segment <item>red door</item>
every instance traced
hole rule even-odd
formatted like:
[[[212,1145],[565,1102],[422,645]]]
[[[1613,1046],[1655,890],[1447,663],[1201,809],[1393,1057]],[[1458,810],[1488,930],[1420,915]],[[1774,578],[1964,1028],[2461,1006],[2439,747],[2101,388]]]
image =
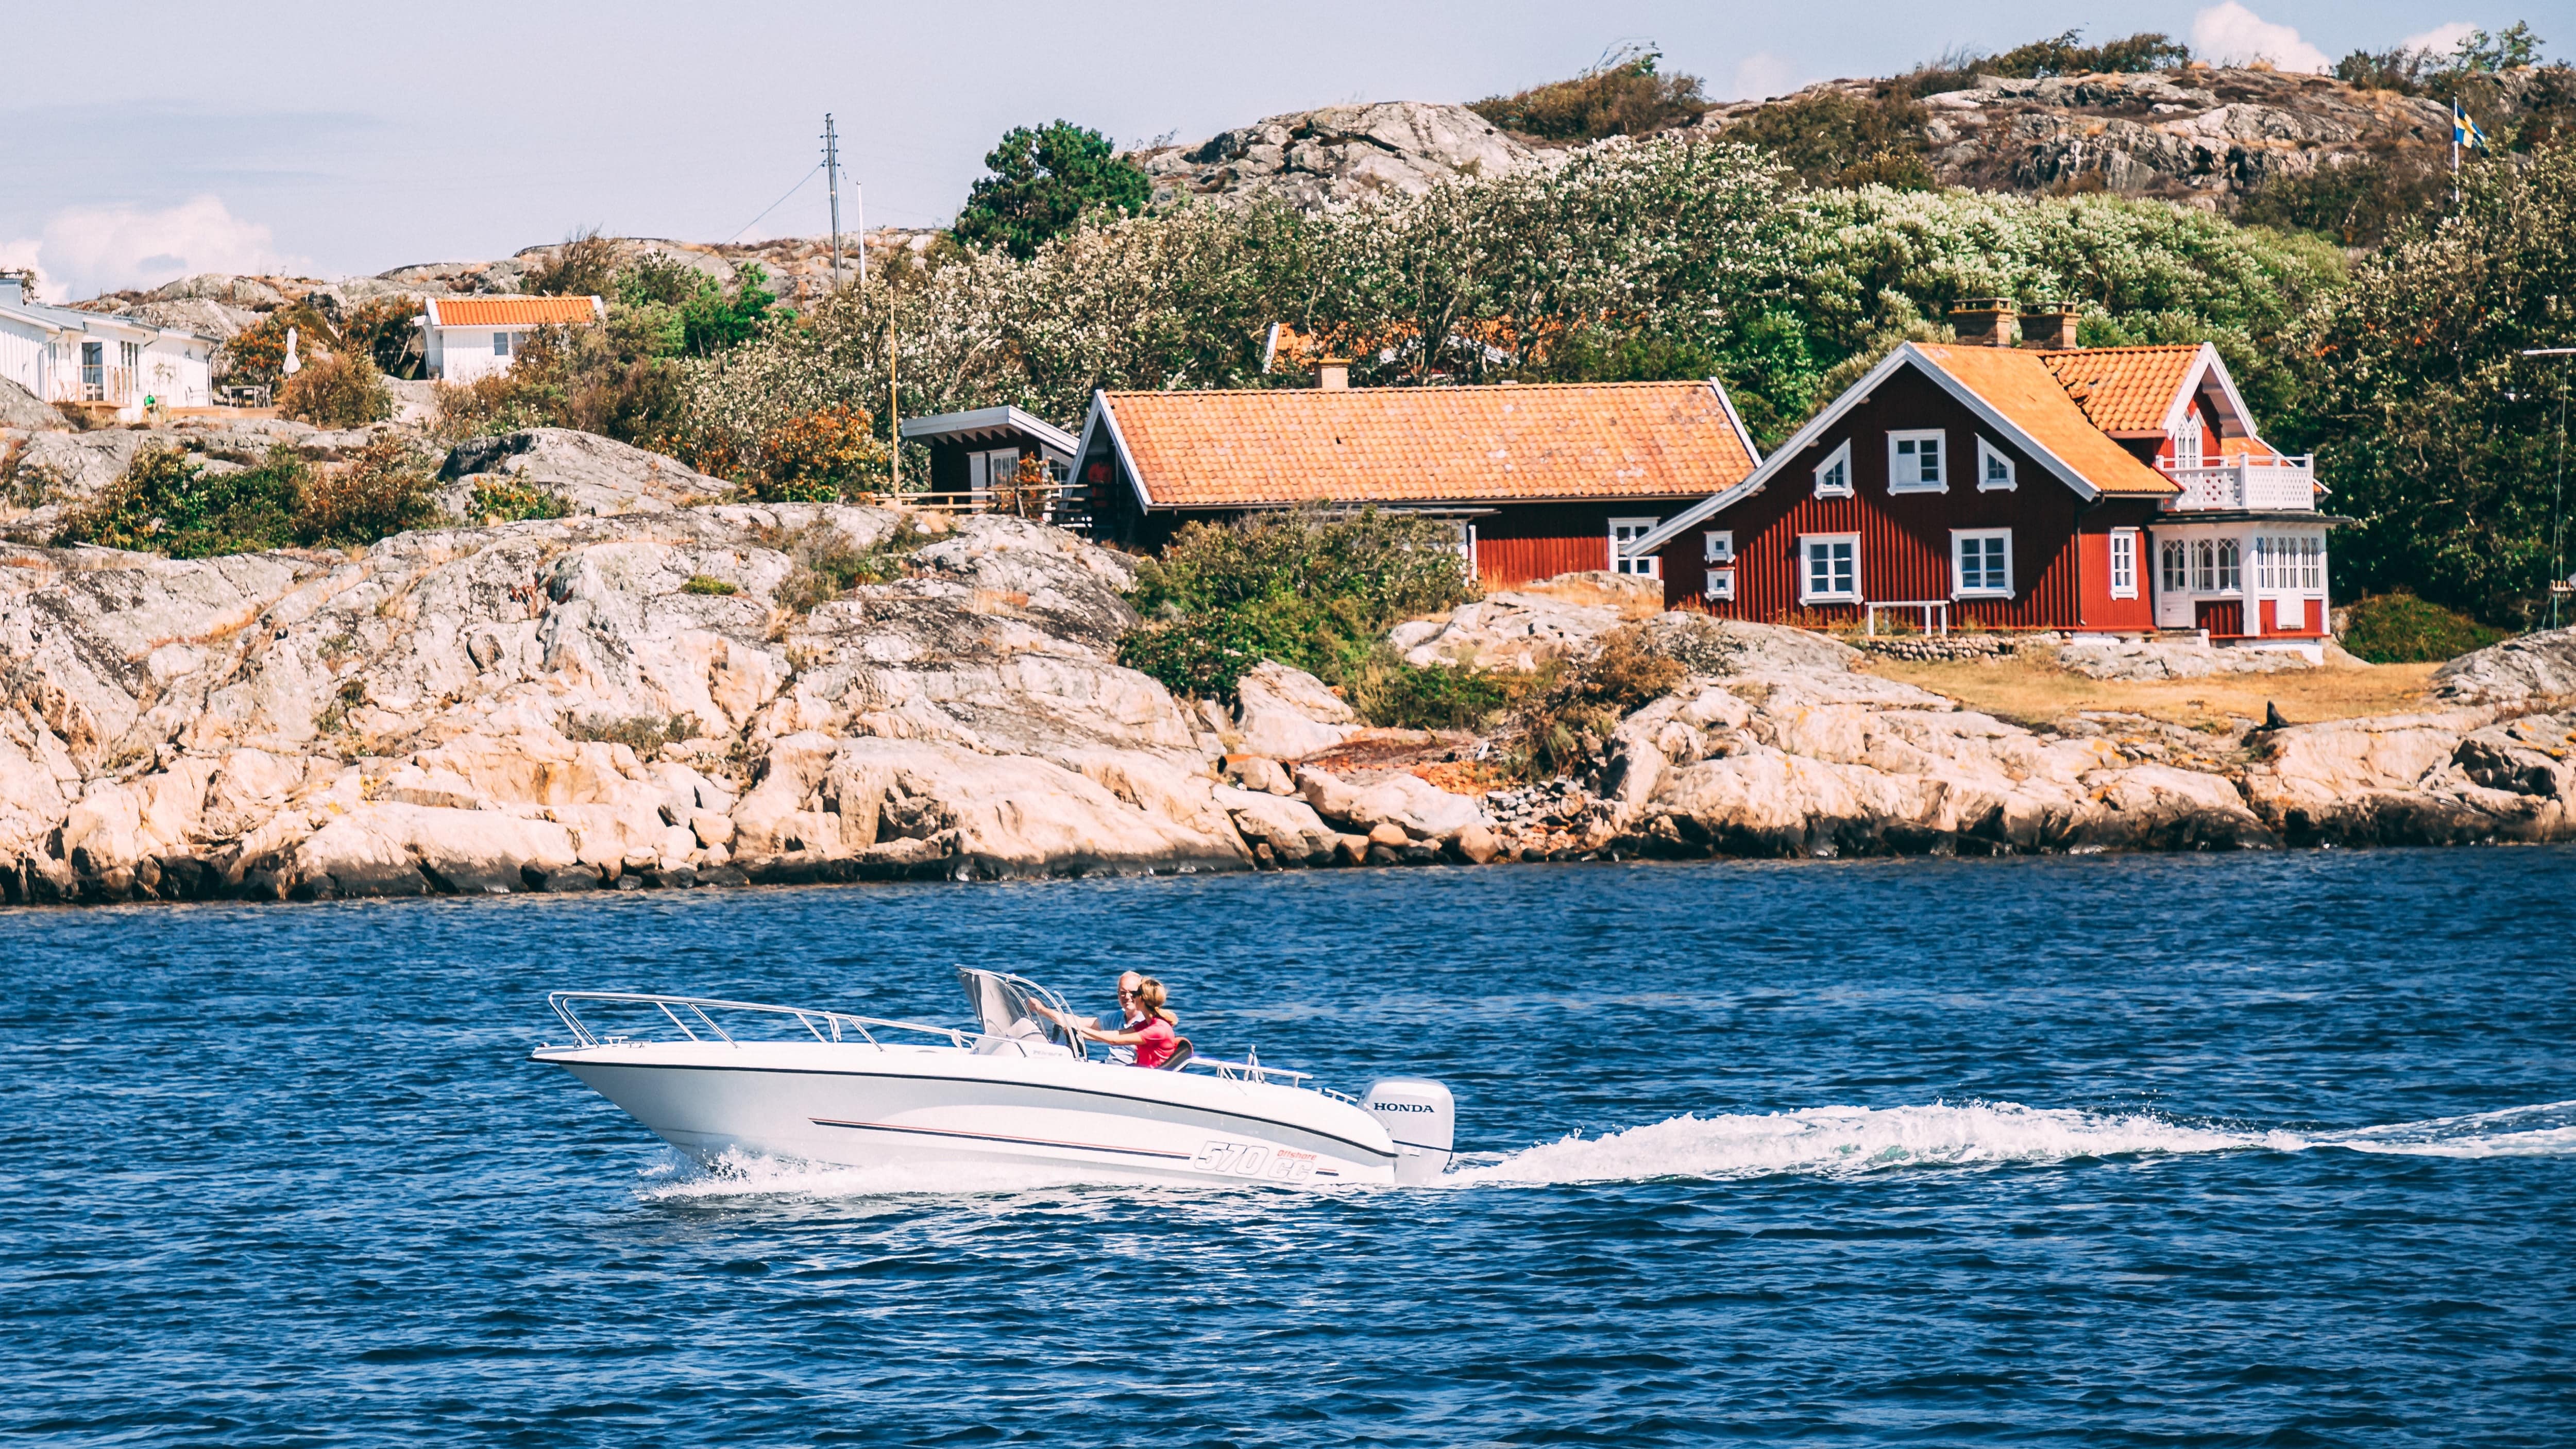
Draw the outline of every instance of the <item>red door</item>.
[[[2213,637],[2235,637],[2243,634],[2243,608],[2241,600],[2200,600],[2195,604],[2195,624]]]

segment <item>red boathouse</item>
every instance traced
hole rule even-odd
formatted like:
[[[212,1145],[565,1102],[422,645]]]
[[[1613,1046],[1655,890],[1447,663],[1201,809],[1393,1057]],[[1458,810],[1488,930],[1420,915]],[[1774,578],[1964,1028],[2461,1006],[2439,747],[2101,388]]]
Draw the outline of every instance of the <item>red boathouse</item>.
[[[1720,383],[1704,382],[1347,388],[1343,370],[1327,362],[1315,389],[1097,392],[1078,447],[1076,478],[1087,486],[1093,536],[1132,547],[1160,548],[1183,522],[1314,503],[1415,512],[1449,521],[1481,584],[1492,589],[1585,569],[1653,574],[1660,565],[1652,556],[1626,557],[1620,546],[1645,535],[1683,506],[1744,479],[1758,456]]]

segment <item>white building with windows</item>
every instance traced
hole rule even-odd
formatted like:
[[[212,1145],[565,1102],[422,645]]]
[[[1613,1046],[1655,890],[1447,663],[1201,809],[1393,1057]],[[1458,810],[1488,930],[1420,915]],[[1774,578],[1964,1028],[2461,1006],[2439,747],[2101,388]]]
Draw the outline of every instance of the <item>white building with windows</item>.
[[[137,319],[44,304],[31,300],[25,275],[0,273],[0,374],[46,403],[74,405],[129,422],[142,420],[150,408],[197,408],[211,405],[211,373],[216,341],[181,329],[163,327]]]
[[[469,383],[484,376],[507,372],[528,335],[540,327],[592,325],[606,318],[602,297],[548,297],[430,297],[415,325],[422,327],[427,376],[451,383]]]

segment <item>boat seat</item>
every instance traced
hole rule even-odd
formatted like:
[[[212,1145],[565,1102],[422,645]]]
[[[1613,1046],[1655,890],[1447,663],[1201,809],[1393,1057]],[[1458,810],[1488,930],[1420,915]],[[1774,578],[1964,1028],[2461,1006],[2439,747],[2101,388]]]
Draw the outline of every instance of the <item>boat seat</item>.
[[[1177,1070],[1184,1066],[1194,1055],[1193,1047],[1187,1038],[1176,1039],[1173,1051],[1160,1065],[1158,1069],[1167,1070]]]

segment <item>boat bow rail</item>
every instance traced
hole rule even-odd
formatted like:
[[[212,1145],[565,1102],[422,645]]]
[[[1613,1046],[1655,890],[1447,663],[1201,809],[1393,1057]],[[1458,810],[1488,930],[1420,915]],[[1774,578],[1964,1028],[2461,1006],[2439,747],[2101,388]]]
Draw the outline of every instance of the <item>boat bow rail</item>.
[[[574,1048],[625,1045],[639,1040],[668,1040],[735,1045],[805,1040],[889,1050],[881,1035],[909,1034],[932,1039],[928,1044],[982,1052],[1054,1055],[1058,1050],[1077,1060],[1088,1058],[1080,1037],[1072,1037],[1072,1051],[1048,1041],[1045,1053],[1032,1053],[1029,1037],[863,1016],[829,1009],[670,994],[596,991],[555,991],[548,994],[548,1004],[572,1035]],[[1261,1064],[1255,1054],[1240,1062],[1194,1055],[1178,1069],[1233,1080],[1303,1086],[1312,1074]],[[583,1007],[650,1008],[640,1014],[646,1025],[665,1021],[679,1036],[646,1037],[595,1030],[581,1013]],[[749,1017],[775,1033],[746,1032],[740,1020],[730,1030],[718,1018]],[[1347,1095],[1326,1091],[1327,1095],[1349,1103]],[[1044,991],[1014,977],[1011,983]]]

